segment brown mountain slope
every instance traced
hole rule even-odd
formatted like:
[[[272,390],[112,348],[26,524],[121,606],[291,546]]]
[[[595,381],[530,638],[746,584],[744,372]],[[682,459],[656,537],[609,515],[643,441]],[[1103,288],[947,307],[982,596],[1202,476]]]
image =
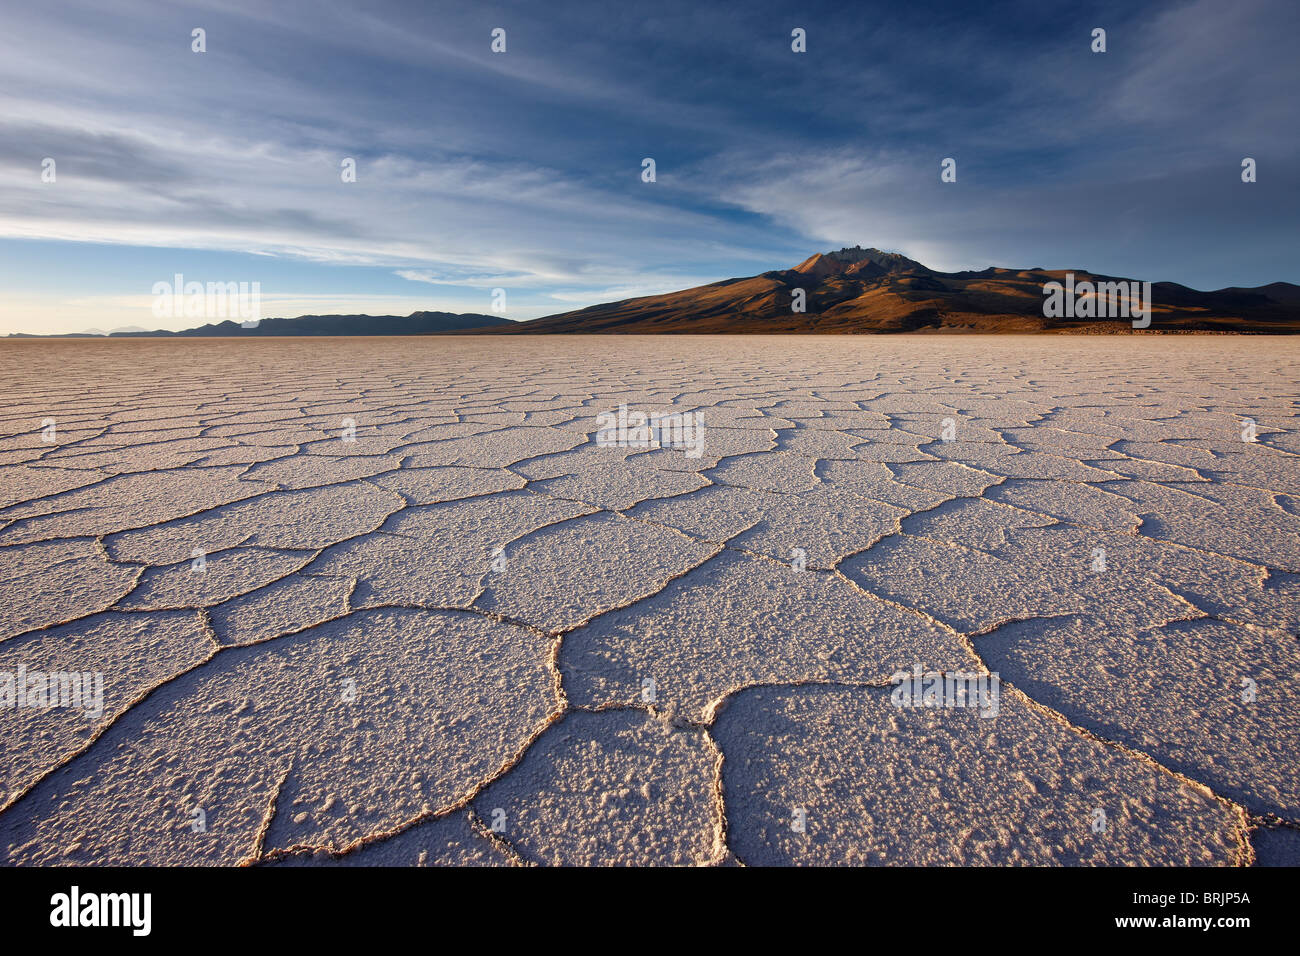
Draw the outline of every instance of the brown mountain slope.
[[[1044,283],[1065,281],[1066,271],[987,269],[975,272],[940,273],[898,254],[854,247],[811,257],[792,269],[767,272],[751,278],[730,279],[682,291],[609,303],[486,331],[503,333],[788,333],[987,332],[1133,332],[1129,318],[1044,318]],[[1300,332],[1300,287],[1280,282],[1266,286],[1201,292],[1173,283],[1152,283],[1152,331]],[[1078,270],[1073,273],[1076,282],[1128,281]],[[806,312],[791,311],[796,289],[806,294]]]

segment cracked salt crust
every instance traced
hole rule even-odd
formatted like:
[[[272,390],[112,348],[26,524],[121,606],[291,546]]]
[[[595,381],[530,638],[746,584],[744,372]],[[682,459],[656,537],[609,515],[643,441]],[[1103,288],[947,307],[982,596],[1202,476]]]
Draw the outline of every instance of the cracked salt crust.
[[[828,863],[1242,864],[1294,862],[1299,831],[1300,468],[1295,341],[1283,338],[618,338],[10,342],[0,354],[0,670],[102,672],[104,712],[1,706],[0,858],[6,862],[426,865]],[[898,709],[889,704],[889,675],[914,667],[1001,672],[1000,715]],[[704,454],[597,446],[597,415],[623,404],[647,413],[699,412],[705,423]],[[195,374],[183,382],[170,373],[180,355]]]

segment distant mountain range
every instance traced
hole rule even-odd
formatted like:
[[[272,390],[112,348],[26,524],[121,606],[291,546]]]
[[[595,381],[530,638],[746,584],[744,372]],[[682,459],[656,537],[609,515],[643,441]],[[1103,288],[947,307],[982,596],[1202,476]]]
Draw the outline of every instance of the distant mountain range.
[[[385,315],[307,315],[294,318],[273,318],[261,320],[256,326],[246,327],[232,320],[181,331],[122,329],[105,334],[96,330],[52,336],[37,336],[17,332],[10,337],[55,337],[78,338],[105,337],[262,337],[285,336],[373,336],[422,335],[517,324],[500,316],[469,313],[461,314],[431,311],[417,311],[407,316]]]
[[[753,277],[729,279],[681,291],[608,303],[524,322],[515,322],[499,316],[422,311],[406,316],[322,315],[267,319],[250,329],[230,320],[180,332],[119,330],[110,337],[215,337],[476,334],[619,333],[625,334],[995,332],[1125,333],[1134,331],[1130,315],[1102,318],[1091,314],[1098,297],[1080,293],[1076,299],[1092,299],[1093,307],[1071,306],[1045,315],[1045,288],[1056,282],[1067,290],[1093,290],[1132,280],[1075,270],[989,268],[977,271],[940,273],[900,254],[854,247],[812,256],[792,269],[771,271]],[[1254,288],[1232,287],[1203,293],[1172,282],[1149,283],[1151,332],[1300,333],[1300,286],[1282,281]],[[88,337],[97,333],[89,332],[62,337]]]
[[[367,336],[424,335],[475,328],[515,324],[500,316],[469,313],[461,314],[431,311],[416,311],[407,316],[385,315],[308,315],[295,318],[277,318],[263,319],[254,327],[247,328],[232,320],[178,332],[119,332],[112,335],[124,337],[212,337],[239,336],[243,337],[274,336]]]

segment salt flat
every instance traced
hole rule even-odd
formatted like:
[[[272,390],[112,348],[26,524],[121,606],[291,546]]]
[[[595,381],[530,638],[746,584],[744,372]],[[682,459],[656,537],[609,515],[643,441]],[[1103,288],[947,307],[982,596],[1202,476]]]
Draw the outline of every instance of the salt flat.
[[[1300,437],[1295,338],[1155,336],[1096,337],[616,337],[0,341],[0,683],[0,860],[9,864],[1243,864],[1300,861]],[[700,415],[699,457],[680,447],[598,442],[598,416],[622,406],[647,414]],[[997,707],[899,705],[898,672],[998,676]],[[39,675],[87,674],[81,701],[41,699]]]

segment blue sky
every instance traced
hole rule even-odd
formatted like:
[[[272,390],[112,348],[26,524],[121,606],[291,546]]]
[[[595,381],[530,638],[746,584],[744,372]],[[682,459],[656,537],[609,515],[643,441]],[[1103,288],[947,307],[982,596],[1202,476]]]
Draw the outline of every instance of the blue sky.
[[[194,325],[152,317],[150,288],[160,280],[260,282],[265,316],[323,312],[491,311],[491,289],[506,289],[506,315],[519,319],[793,265],[811,253],[856,244],[900,251],[938,269],[1027,266],[1077,268],[1205,288],[1300,280],[1300,139],[1298,120],[1300,5],[1291,0],[1204,0],[1174,3],[614,3],[244,2],[50,2],[4,5],[0,36],[0,332]],[[1242,184],[1239,164],[1247,155],[1258,162],[1258,183]],[[940,183],[940,160],[957,159],[957,183]],[[1090,52],[1092,28],[1107,29],[1107,53]],[[657,182],[641,182],[642,158],[656,159]],[[791,51],[793,28],[807,30],[807,53]],[[356,159],[357,182],[341,182],[340,162]],[[491,52],[491,31],[506,29],[506,53]],[[192,29],[206,30],[206,53],[191,52]],[[43,158],[56,160],[56,182],[41,182]]]

